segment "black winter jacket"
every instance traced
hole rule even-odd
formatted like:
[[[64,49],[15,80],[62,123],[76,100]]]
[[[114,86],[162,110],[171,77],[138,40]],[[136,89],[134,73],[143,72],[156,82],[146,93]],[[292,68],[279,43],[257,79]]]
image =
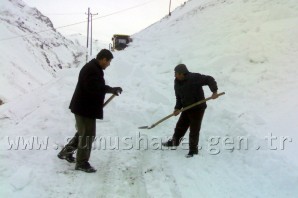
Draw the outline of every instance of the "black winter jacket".
[[[74,93],[69,107],[72,113],[85,117],[92,118],[103,119],[103,106],[105,94],[111,92],[111,87],[105,85],[104,73],[97,60],[94,59],[84,65],[80,72],[77,85]]]
[[[216,92],[218,88],[217,89],[217,84],[213,77],[196,73],[188,73],[183,81],[178,81],[180,80],[175,79],[174,84],[175,93],[176,97],[176,102],[175,109],[180,109],[190,105],[201,100],[205,99],[203,88],[204,87],[201,86],[208,85],[210,89],[212,92]],[[193,108],[206,109],[207,106],[206,103],[203,103]]]

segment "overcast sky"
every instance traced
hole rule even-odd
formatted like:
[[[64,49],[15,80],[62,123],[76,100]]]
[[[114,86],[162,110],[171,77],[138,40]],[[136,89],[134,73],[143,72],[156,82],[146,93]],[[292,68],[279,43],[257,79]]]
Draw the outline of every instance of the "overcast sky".
[[[41,11],[45,15],[49,17],[53,23],[55,28],[62,26],[79,22],[87,21],[87,11],[89,6],[92,14],[98,13],[98,15],[94,16],[93,27],[93,38],[96,39],[110,42],[112,35],[117,33],[122,34],[133,34],[147,27],[153,23],[158,21],[169,13],[169,6],[170,0],[49,0],[22,0],[31,7],[35,7]],[[59,29],[57,30],[66,35],[78,33],[85,35],[87,34],[87,23],[83,23],[76,25]],[[171,10],[172,10],[181,5],[188,0],[171,0]],[[132,9],[128,9],[126,8],[136,7]],[[124,12],[115,13],[115,12],[122,11]],[[106,16],[110,14],[113,15]]]

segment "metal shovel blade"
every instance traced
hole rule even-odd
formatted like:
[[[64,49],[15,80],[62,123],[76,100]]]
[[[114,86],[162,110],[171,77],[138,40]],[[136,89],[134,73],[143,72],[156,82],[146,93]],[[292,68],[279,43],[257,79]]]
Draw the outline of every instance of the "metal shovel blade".
[[[156,126],[154,124],[150,126],[142,126],[138,128],[140,129],[150,129]]]
[[[146,126],[143,126],[139,127],[139,129],[148,129],[150,127]]]

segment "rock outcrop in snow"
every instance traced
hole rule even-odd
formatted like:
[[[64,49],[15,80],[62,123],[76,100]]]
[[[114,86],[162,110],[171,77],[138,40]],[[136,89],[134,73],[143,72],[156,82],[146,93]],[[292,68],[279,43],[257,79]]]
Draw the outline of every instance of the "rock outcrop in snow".
[[[84,48],[67,39],[55,30],[52,23],[49,18],[45,16],[35,8],[28,7],[22,0],[2,0],[0,3],[0,30],[1,34],[0,39],[0,57],[1,63],[0,67],[1,71],[0,80],[0,97],[4,100],[9,100],[21,94],[23,94],[44,84],[53,78],[58,70],[65,68],[75,67],[79,64],[83,57]]]

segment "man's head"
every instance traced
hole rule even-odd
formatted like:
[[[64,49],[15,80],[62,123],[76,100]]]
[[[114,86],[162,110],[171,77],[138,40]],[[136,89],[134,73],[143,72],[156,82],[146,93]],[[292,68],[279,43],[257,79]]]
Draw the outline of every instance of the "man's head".
[[[180,64],[176,66],[174,70],[175,71],[175,75],[176,79],[182,81],[180,80],[184,80],[186,74],[190,73],[189,72],[186,66],[187,65],[181,64]]]
[[[111,60],[113,59],[113,55],[110,51],[106,49],[102,49],[97,55],[96,59],[98,60],[99,64],[103,70],[107,68],[110,64]]]

